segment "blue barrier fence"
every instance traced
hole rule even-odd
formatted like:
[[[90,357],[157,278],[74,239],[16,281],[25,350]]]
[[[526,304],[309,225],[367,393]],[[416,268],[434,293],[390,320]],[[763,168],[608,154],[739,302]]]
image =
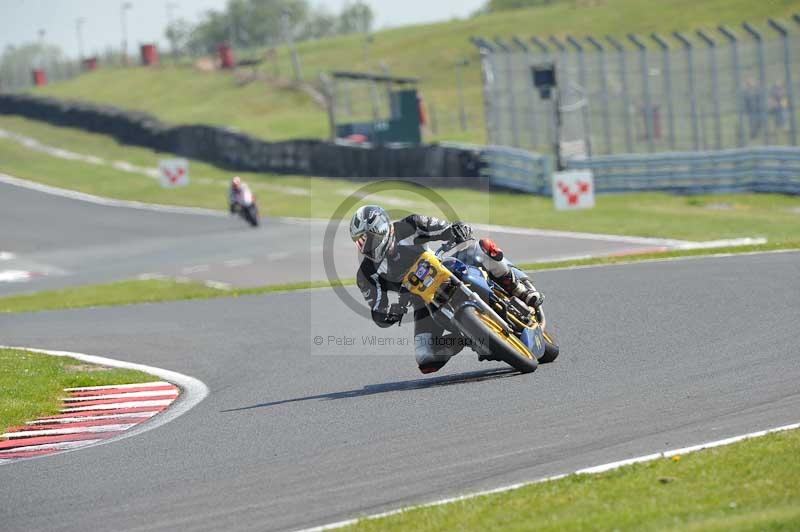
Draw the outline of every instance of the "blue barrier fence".
[[[655,154],[630,154],[592,157],[587,159],[568,161],[567,166],[570,170],[585,169],[594,172],[596,193],[610,193],[652,191],[667,191],[679,193],[770,192],[792,194],[800,194],[800,148],[788,147],[755,147],[749,148],[699,152],[674,152]],[[550,183],[551,167],[547,157],[520,149],[489,146],[482,151],[483,174],[493,185],[539,195],[551,195]]]
[[[534,194],[550,195],[550,177],[552,173],[552,165],[549,157],[520,149],[500,146],[487,146],[480,149],[482,163],[481,176],[486,178],[490,186]]]

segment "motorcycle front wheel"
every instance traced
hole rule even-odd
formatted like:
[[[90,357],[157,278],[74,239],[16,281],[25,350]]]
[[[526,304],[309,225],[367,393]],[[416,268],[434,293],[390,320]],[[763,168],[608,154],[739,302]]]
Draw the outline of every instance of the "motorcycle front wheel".
[[[503,361],[522,373],[529,373],[535,371],[539,365],[537,359],[515,335],[506,333],[500,325],[489,315],[482,312],[477,308],[469,306],[461,310],[457,319],[463,331],[474,344],[473,348],[478,350],[483,349],[491,354],[491,358]]]
[[[551,332],[545,330],[543,333],[543,337],[545,341],[545,347],[544,354],[539,358],[538,362],[541,364],[546,364],[555,361],[559,354],[559,347],[555,338]]]
[[[244,208],[243,212],[246,220],[252,227],[257,227],[259,224],[259,216],[257,208],[253,204],[252,206]]]

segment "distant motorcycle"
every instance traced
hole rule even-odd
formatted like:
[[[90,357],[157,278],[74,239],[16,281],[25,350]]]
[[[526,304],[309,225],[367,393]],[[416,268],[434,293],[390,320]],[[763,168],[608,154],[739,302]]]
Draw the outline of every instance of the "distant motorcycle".
[[[231,213],[238,214],[244,219],[253,227],[257,227],[259,224],[259,212],[256,202],[255,195],[248,189],[242,191],[238,198],[234,202],[231,206]]]

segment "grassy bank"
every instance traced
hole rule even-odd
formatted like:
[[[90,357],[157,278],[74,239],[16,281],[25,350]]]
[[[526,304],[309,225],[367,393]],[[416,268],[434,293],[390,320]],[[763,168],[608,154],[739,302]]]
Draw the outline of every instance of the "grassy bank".
[[[7,428],[41,416],[57,414],[60,406],[64,388],[74,387],[147,382],[158,380],[155,376],[137,371],[112,368],[85,363],[72,358],[53,356],[21,350],[0,348],[0,429],[2,433]]]
[[[576,231],[699,240],[740,237],[764,237],[776,242],[797,240],[800,236],[800,198],[780,195],[748,194],[685,196],[657,193],[599,196],[594,209],[577,212],[555,212],[550,198],[498,192],[488,193],[463,189],[436,189],[437,193],[456,210],[458,217],[473,222]],[[10,139],[0,139],[0,170],[25,179],[108,197],[157,203],[224,209],[229,172],[197,161],[191,163],[191,185],[185,188],[165,190],[152,178],[103,166],[61,159],[36,152]],[[332,216],[337,206],[362,185],[342,180],[243,173],[260,199],[262,211],[269,215],[324,218]],[[0,128],[24,134],[52,146],[81,153],[96,155],[109,161],[124,160],[142,166],[155,167],[161,154],[140,148],[122,146],[107,137],[11,117],[0,117]],[[439,207],[419,195],[420,187],[408,185],[399,190],[380,192],[364,200],[384,204],[399,211],[441,214]]]
[[[234,297],[317,288],[331,287],[331,283],[324,281],[302,282],[225,290],[209,287],[197,282],[182,282],[166,279],[162,280],[132,280],[105,284],[81,286],[58,290],[51,290],[11,296],[0,297],[0,313],[33,312],[38,311],[162,302],[183,300]],[[674,251],[662,253],[645,253],[631,256],[601,257],[590,259],[528,264],[519,265],[526,271],[533,272],[570,267],[625,263],[652,260],[657,260],[725,253],[739,253],[772,251],[780,249],[800,249],[800,241],[795,242],[703,250]],[[341,279],[335,284],[348,287],[355,283],[354,279]]]
[[[445,530],[540,530],[544,531],[583,530],[689,530],[717,531],[796,530],[800,528],[800,492],[797,479],[800,474],[800,430],[771,435],[723,447],[627,467],[596,475],[574,475],[555,481],[532,485],[516,490],[467,500],[446,505],[413,510],[382,519],[365,520],[343,530],[413,530],[422,531]]]
[[[129,280],[97,285],[88,285],[56,290],[51,290],[10,296],[0,297],[0,313],[27,312],[106,306],[114,306],[144,303],[156,303],[170,301],[232,297],[330,286],[329,282],[301,282],[227,290],[209,287],[200,282],[181,282],[169,279],[162,280]],[[340,284],[353,284],[353,280],[346,280]]]
[[[542,7],[505,12],[468,19],[390,29],[373,33],[365,63],[363,35],[345,36],[300,43],[298,49],[306,80],[316,81],[319,73],[335,70],[377,70],[382,63],[394,74],[420,77],[422,93],[429,107],[435,106],[439,120],[438,135],[428,134],[428,141],[436,138],[481,142],[485,140],[479,61],[476,49],[468,42],[471,36],[493,37],[566,35],[602,37],[607,34],[623,37],[629,33],[647,35],[655,31],[668,35],[675,30],[713,29],[721,24],[737,26],[745,20],[760,26],[770,17],[786,18],[800,9],[798,0],[772,0],[768,2],[754,2],[750,0],[676,0],[669,2],[647,2],[640,0],[576,0],[558,2]],[[304,93],[260,82],[242,84],[228,73],[197,71],[190,67],[162,66],[158,68],[101,69],[73,80],[37,89],[35,93],[106,103],[122,107],[147,111],[168,122],[179,123],[207,123],[234,127],[270,140],[303,137],[321,137],[327,134],[326,114]],[[465,73],[465,97],[472,127],[465,133],[458,128],[455,62],[467,57],[471,62]],[[281,47],[278,52],[280,77],[289,77],[291,69],[288,53]],[[270,64],[263,71],[273,71]]]

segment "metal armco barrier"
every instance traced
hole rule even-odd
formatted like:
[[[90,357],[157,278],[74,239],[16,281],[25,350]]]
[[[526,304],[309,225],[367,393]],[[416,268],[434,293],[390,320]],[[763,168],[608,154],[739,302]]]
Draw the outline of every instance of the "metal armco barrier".
[[[800,148],[788,147],[758,147],[750,148],[700,152],[675,152],[656,154],[633,154],[609,156],[599,156],[583,160],[572,160],[567,165],[569,169],[588,169],[594,171],[596,193],[605,193],[645,191],[669,191],[683,193],[761,192],[800,194]]]
[[[628,154],[596,157],[580,160],[574,159],[567,162],[567,170],[587,169],[593,171],[595,180],[595,192],[599,194],[650,191],[665,191],[679,193],[763,192],[800,194],[800,148],[786,147],[759,147],[752,148],[699,152],[671,152],[656,154]],[[483,165],[482,174],[492,186],[546,196],[552,193],[550,178],[552,167],[547,157],[520,149],[492,146],[485,148],[481,155]]]
[[[551,190],[550,183],[550,177],[552,173],[552,165],[548,157],[514,148],[498,146],[487,146],[482,148],[481,153],[482,169],[481,173],[490,187],[499,188],[540,195],[549,195]]]

